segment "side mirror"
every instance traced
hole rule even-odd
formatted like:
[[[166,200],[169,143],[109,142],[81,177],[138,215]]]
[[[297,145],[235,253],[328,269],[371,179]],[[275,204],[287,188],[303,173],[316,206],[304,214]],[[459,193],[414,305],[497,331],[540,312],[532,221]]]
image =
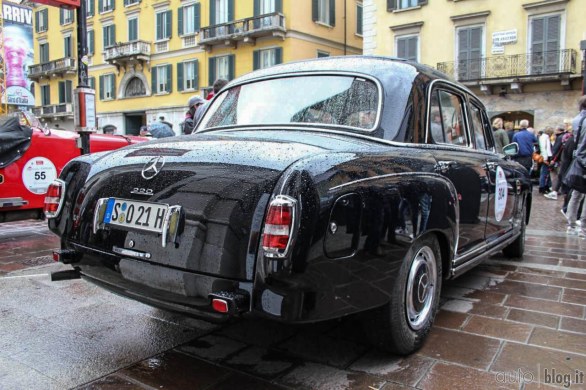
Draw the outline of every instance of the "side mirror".
[[[518,143],[514,142],[513,143],[503,146],[503,154],[508,157],[513,157],[519,154],[519,147]]]

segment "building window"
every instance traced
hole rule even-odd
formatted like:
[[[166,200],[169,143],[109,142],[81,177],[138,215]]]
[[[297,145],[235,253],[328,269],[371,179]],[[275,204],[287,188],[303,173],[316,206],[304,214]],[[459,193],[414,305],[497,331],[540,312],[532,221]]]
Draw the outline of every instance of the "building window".
[[[418,36],[408,36],[406,37],[397,37],[396,42],[396,57],[407,59],[413,61],[418,62]]]
[[[64,9],[60,9],[60,25],[64,25],[71,24],[73,21],[73,10]]]
[[[413,8],[415,7],[424,5],[428,3],[428,0],[387,0],[387,10],[389,11]]]
[[[318,50],[317,53],[317,58],[321,58],[330,57],[330,53],[328,52],[326,52]]]
[[[114,46],[116,44],[115,31],[115,25],[109,25],[103,27],[103,47],[106,48]]]
[[[228,56],[213,57],[209,59],[209,86],[213,85],[214,81],[217,79],[222,79],[231,80],[234,78],[235,60],[235,55],[226,55]]]
[[[110,100],[114,99],[116,86],[115,83],[115,74],[107,74],[99,77],[100,89],[99,94],[100,92],[100,100]]]
[[[141,1],[139,0],[124,0],[124,6],[128,6],[132,5],[137,4]]]
[[[88,55],[93,55],[95,52],[95,35],[94,30],[88,30],[87,34],[87,38]]]
[[[44,106],[48,106],[51,104],[50,101],[50,85],[41,85],[40,89],[41,91],[41,105]]]
[[[274,65],[282,63],[282,48],[273,48],[269,49],[257,50],[253,52],[253,68],[254,70],[266,68],[270,67]]]
[[[214,24],[222,24],[231,21],[231,15],[230,4],[233,10],[233,5],[232,0],[210,0],[213,6],[210,12],[214,11],[213,16],[210,20],[214,20]]]
[[[312,20],[327,25],[331,26],[335,26],[335,0],[313,0],[312,7]]]
[[[91,17],[94,15],[95,9],[95,0],[84,0],[86,3],[86,17]]]
[[[161,65],[153,68],[152,75],[152,85],[153,93],[156,94],[170,93],[172,91],[171,87],[171,83],[172,75],[171,65]]]
[[[200,30],[200,10],[201,6],[199,2],[188,6],[179,7],[178,14],[178,33],[180,36],[185,35],[191,35],[195,33]]]
[[[128,19],[128,41],[131,42],[138,40],[138,18],[134,18]]]
[[[66,58],[70,58],[73,56],[72,53],[72,38],[71,36],[67,36],[65,37],[64,38],[64,57]]]
[[[48,9],[45,8],[35,13],[35,30],[37,33],[46,32],[48,28]]]
[[[71,103],[72,101],[72,82],[71,80],[67,80],[65,81],[60,81],[58,85],[59,87],[59,104]]]
[[[356,34],[360,36],[362,36],[363,32],[363,7],[362,3],[357,3],[356,12]]]
[[[483,26],[476,26],[474,27],[465,27],[457,29],[457,68],[458,80],[470,80],[479,79],[481,75],[481,64],[483,53]]]
[[[170,9],[166,11],[158,12],[156,15],[156,40],[163,40],[171,38],[171,20],[172,14]]]
[[[98,0],[99,2],[99,12],[102,13],[111,11],[115,9],[115,0]]]
[[[45,63],[49,62],[49,44],[47,43],[43,43],[39,45],[39,53],[40,61],[41,63]]]
[[[558,73],[560,68],[561,26],[561,14],[530,18],[530,27],[531,63],[531,74],[539,74]]]
[[[192,61],[177,63],[177,86],[179,91],[195,90],[199,89],[198,82],[199,65],[197,60]]]

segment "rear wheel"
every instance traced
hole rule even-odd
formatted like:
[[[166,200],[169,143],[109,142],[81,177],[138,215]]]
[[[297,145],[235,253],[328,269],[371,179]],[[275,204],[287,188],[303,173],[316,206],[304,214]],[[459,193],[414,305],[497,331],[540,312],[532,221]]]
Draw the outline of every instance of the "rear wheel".
[[[521,226],[521,231],[519,235],[512,243],[507,246],[502,250],[505,257],[510,258],[521,258],[524,253],[526,225],[526,210],[524,207],[521,219],[522,217]]]
[[[368,335],[375,346],[382,350],[392,353],[402,355],[410,354],[421,347],[432,326],[439,302],[442,276],[442,268],[439,244],[434,236],[428,236],[416,241],[409,250],[406,260],[402,265],[389,303],[383,307],[369,313],[364,317],[364,324]]]

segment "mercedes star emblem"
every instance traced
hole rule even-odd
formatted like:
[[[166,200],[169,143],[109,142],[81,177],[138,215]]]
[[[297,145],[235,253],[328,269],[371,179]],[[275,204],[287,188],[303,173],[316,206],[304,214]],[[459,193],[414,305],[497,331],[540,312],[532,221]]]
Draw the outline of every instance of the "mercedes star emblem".
[[[165,160],[163,156],[158,156],[149,160],[143,167],[141,174],[144,179],[149,180],[155,177],[161,170],[165,164]]]

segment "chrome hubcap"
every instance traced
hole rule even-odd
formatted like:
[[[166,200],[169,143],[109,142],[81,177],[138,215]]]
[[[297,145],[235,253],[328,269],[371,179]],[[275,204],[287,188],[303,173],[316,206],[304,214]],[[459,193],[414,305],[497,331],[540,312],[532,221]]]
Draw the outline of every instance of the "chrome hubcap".
[[[406,313],[408,322],[411,328],[415,330],[421,329],[425,324],[431,314],[436,288],[436,278],[437,272],[435,255],[431,249],[427,246],[420,249],[417,253],[410,269],[407,282],[406,297]]]

